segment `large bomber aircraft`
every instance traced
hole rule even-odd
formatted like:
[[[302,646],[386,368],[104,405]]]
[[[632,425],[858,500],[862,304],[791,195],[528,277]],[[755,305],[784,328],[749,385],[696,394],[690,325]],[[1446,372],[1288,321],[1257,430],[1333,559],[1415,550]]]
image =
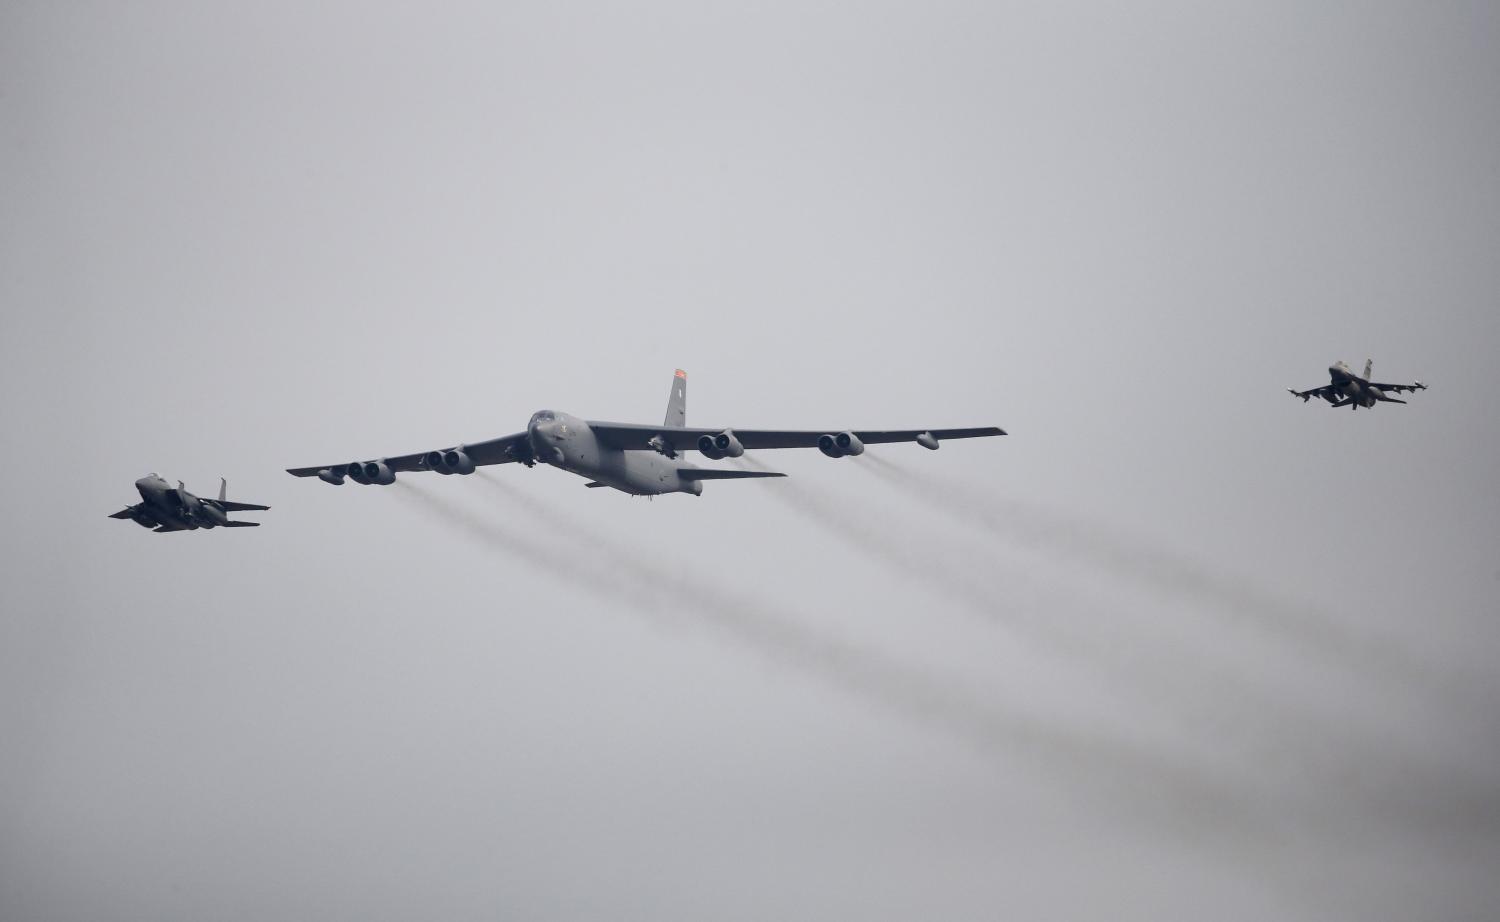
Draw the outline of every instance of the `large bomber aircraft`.
[[[862,454],[867,444],[913,442],[936,451],[942,440],[1005,435],[998,427],[898,430],[762,430],[719,428],[690,428],[685,425],[686,372],[678,369],[673,379],[665,420],[660,426],[592,421],[545,409],[533,414],[525,431],[481,442],[375,460],[287,469],[297,477],[315,477],[336,486],[348,479],[360,484],[392,484],[399,472],[430,471],[445,475],[474,473],[475,467],[516,462],[531,467],[540,461],[588,479],[587,487],[609,487],[639,497],[678,492],[702,495],[702,481],[786,476],[780,473],[734,469],[700,468],[684,461],[683,452],[694,449],[710,460],[741,457],[747,449],[817,448],[830,459]]]
[[[1372,383],[1370,379],[1374,360],[1368,358],[1362,375],[1357,375],[1341,360],[1328,368],[1331,384],[1305,391],[1287,390],[1292,394],[1303,399],[1304,403],[1314,396],[1321,397],[1334,408],[1348,406],[1355,410],[1362,406],[1371,408],[1378,402],[1386,402],[1404,404],[1408,402],[1387,396],[1387,392],[1396,392],[1426,390],[1426,385],[1419,381],[1407,384]]]
[[[137,480],[135,485],[143,501],[113,514],[109,518],[132,520],[143,527],[159,532],[169,532],[226,527],[256,527],[261,523],[228,519],[226,513],[236,511],[266,511],[268,506],[230,501],[226,498],[227,484],[222,478],[218,499],[200,498],[186,490],[182,482],[174,489],[155,472]]]

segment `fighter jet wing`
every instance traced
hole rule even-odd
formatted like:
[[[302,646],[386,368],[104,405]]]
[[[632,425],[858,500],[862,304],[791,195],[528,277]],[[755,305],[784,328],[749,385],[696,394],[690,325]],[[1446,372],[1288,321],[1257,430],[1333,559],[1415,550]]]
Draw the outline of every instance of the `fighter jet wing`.
[[[589,421],[589,428],[602,440],[616,447],[627,450],[656,450],[660,444],[652,439],[664,439],[676,450],[695,450],[699,438],[704,435],[715,436],[727,429],[719,428],[656,427],[643,425]],[[817,430],[782,430],[729,428],[745,449],[816,448],[822,435],[851,431],[840,428]],[[916,442],[919,436],[929,435],[938,440],[984,437],[1006,435],[1005,431],[997,427],[946,429],[872,430],[851,430],[862,443],[870,444]]]
[[[113,519],[132,519],[136,516],[139,507],[133,506],[107,516]]]
[[[1304,391],[1297,391],[1288,387],[1288,392],[1297,397],[1301,398],[1306,402],[1313,397],[1319,397],[1331,402],[1336,399],[1334,392],[1335,389],[1333,385],[1326,385]]]
[[[460,447],[476,466],[500,464],[526,459],[529,455],[526,433],[521,432],[485,441],[438,449],[442,453]],[[394,457],[378,457],[355,462],[286,469],[288,473],[300,477],[317,476],[325,469],[337,478],[347,475],[350,464],[376,460],[382,461],[394,472],[411,472],[429,470],[426,458],[430,452],[418,452]]]
[[[1406,391],[1414,392],[1418,390],[1426,390],[1426,385],[1419,381],[1408,384],[1399,384],[1371,383],[1371,386],[1377,388],[1383,392],[1393,392],[1400,393]]]

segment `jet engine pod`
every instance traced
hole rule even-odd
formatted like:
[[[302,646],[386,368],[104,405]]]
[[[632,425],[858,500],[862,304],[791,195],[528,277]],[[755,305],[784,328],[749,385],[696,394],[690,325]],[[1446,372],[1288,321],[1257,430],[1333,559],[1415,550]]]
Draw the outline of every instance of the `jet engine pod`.
[[[442,459],[445,466],[453,473],[463,475],[472,474],[475,470],[475,463],[467,454],[464,446],[459,446],[444,453]]]
[[[822,453],[831,458],[839,458],[844,456],[845,452],[841,450],[837,442],[836,437],[830,434],[824,434],[818,438],[818,448]]]
[[[744,448],[733,432],[727,429],[713,437],[714,448],[723,456],[734,458],[741,457],[744,453]]]
[[[706,457],[712,460],[717,460],[723,458],[724,454],[717,445],[715,437],[705,434],[698,439],[698,450]],[[738,445],[737,440],[734,444]]]
[[[383,460],[368,462],[364,465],[364,474],[368,482],[381,485],[389,485],[395,482],[395,473]]]
[[[427,453],[424,457],[424,462],[428,469],[443,475],[450,475],[452,472],[444,461],[442,452],[434,450]]]
[[[856,456],[862,454],[866,446],[851,432],[846,431],[834,436],[834,440],[843,455]]]
[[[331,469],[326,468],[319,471],[317,475],[320,480],[333,485],[342,485],[344,482],[344,476],[337,474]]]
[[[916,442],[923,447],[932,450],[938,450],[940,446],[938,439],[929,432],[922,432],[916,438]]]
[[[359,484],[367,484],[370,482],[365,473],[364,464],[361,462],[351,462],[345,466],[349,478]]]

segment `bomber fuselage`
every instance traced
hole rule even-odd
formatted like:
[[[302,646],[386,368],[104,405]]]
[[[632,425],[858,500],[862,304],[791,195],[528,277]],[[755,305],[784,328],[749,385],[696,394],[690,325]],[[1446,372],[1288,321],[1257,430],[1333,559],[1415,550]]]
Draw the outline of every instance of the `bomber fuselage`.
[[[702,495],[702,482],[683,478],[680,473],[693,467],[653,451],[627,451],[601,443],[586,421],[565,413],[543,410],[533,414],[528,424],[527,435],[534,459],[630,494],[647,496],[678,492]]]

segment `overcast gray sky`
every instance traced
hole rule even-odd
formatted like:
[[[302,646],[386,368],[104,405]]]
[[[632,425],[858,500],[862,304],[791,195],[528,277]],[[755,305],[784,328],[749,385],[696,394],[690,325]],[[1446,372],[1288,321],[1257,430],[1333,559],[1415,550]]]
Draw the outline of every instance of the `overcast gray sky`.
[[[16,920],[997,918],[1490,918],[1500,897],[1500,645],[1495,357],[1500,351],[1500,14],[1492,3],[794,4],[107,4],[6,2],[0,4],[0,423],[7,463],[0,630],[0,916]],[[1011,437],[830,461],[811,451],[761,454],[787,481],[708,484],[703,496],[636,500],[548,468],[335,489],[285,476],[283,467],[400,453],[515,432],[538,407],[627,422],[659,420],[673,367],[689,370],[689,424],[806,427],[1005,426]],[[108,519],[147,471],[272,507],[261,529],[159,536]],[[1369,356],[1380,379],[1430,383],[1406,405],[1339,413],[1286,396]]]

